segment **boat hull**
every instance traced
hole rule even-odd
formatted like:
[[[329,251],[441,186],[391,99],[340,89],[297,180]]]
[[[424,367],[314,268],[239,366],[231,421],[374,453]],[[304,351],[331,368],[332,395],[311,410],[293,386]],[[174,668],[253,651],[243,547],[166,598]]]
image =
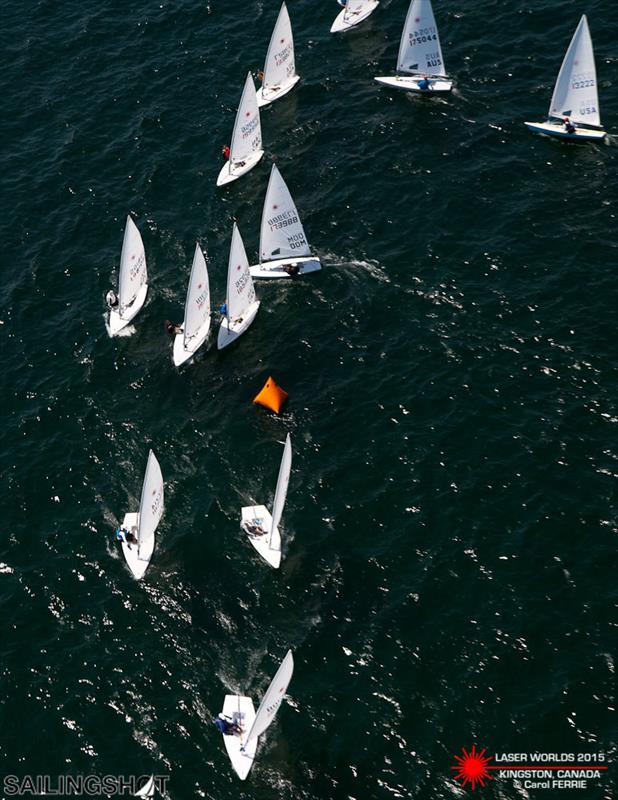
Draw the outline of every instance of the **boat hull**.
[[[240,320],[229,321],[226,316],[222,319],[218,334],[217,346],[219,350],[223,349],[238,339],[248,328],[252,323],[259,309],[260,301],[256,301],[250,305],[245,314]]]
[[[185,347],[184,338],[184,332],[177,334],[174,339],[173,356],[173,362],[176,367],[180,366],[192,357],[207,339],[210,329],[210,317],[207,322],[199,333],[191,339],[188,347]]]
[[[575,141],[599,141],[605,138],[607,132],[600,130],[594,130],[582,128],[576,128],[575,133],[568,133],[565,129],[563,124],[550,122],[540,123],[524,122],[524,125],[533,132],[553,137]]]
[[[321,270],[322,266],[320,260],[312,256],[298,259],[288,258],[250,266],[250,273],[252,278],[267,279],[291,279],[292,277],[285,268],[291,266],[298,266],[299,270],[298,277],[302,276],[309,273]]]
[[[275,90],[265,91],[263,86],[258,89],[256,93],[258,105],[261,108],[269,105],[278,99],[288,94],[300,80],[300,76],[296,75],[291,80],[283,86],[279,87]]]
[[[346,19],[346,9],[344,8],[338,15],[332,25],[330,31],[332,33],[339,33],[351,29],[368,18],[378,6],[379,4],[378,0],[375,0],[375,2],[371,3],[364,11],[351,18]]]
[[[121,317],[118,309],[110,309],[108,328],[110,336],[115,336],[132,321],[144,305],[146,298],[149,284],[145,283],[140,289],[132,305],[124,312]]]
[[[136,580],[140,580],[144,575],[149,565],[154,549],[154,536],[147,547],[142,546],[138,556],[138,546],[135,544],[130,545],[126,542],[122,542],[122,547],[124,556],[133,576]],[[137,535],[137,531],[139,519],[139,513],[126,513],[121,526]]]
[[[217,181],[217,186],[219,187],[230,183],[245,175],[258,164],[264,154],[264,150],[259,150],[252,154],[243,164],[243,166],[233,165],[229,159],[221,169]]]
[[[246,507],[241,508],[241,527],[247,534],[250,542],[265,561],[274,568],[279,568],[281,560],[281,537],[277,527],[270,536],[272,517],[264,505]],[[266,532],[259,535],[251,535],[246,528],[251,525],[259,525]]]
[[[241,780],[245,780],[253,764],[257,747],[257,738],[253,738],[244,751],[242,748],[244,743],[242,734],[223,734],[224,744],[229,758],[236,773]],[[225,695],[222,714],[242,728],[245,735],[251,729],[255,716],[255,711],[251,698],[234,695]]]
[[[374,78],[375,81],[385,86],[407,92],[413,92],[425,95],[443,94],[451,92],[453,86],[453,82],[449,80],[440,78],[431,78],[431,88],[427,90],[421,90],[418,85],[422,76],[380,76]]]

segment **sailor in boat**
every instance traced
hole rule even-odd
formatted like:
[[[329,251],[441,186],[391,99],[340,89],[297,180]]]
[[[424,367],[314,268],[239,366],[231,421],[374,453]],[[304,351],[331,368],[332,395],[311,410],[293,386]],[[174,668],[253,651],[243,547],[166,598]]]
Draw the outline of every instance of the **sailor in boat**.
[[[130,550],[132,545],[138,543],[134,533],[121,526],[116,531],[116,538],[118,541],[127,543]]]
[[[182,325],[174,323],[169,320],[165,320],[164,324],[166,332],[170,335],[174,336],[183,332]]]
[[[106,301],[108,308],[113,309],[118,307],[119,303],[118,297],[114,291],[111,288],[106,295]]]
[[[227,144],[222,147],[222,153],[223,157],[227,160],[229,160],[230,156],[230,148]]]
[[[567,133],[570,134],[574,134],[576,130],[576,126],[574,124],[570,119],[568,116],[565,116],[563,121],[564,127]]]
[[[236,735],[240,736],[243,732],[242,727],[226,716],[220,713],[214,721],[214,724],[223,735]]]
[[[262,70],[258,70],[257,75],[257,77],[259,81],[263,82],[264,78],[264,73]]]
[[[291,278],[295,278],[299,277],[300,273],[300,267],[296,264],[289,264],[291,265],[286,265],[283,269]]]
[[[263,527],[259,524],[261,520],[252,520],[254,521],[245,523],[245,530],[248,535],[256,537],[264,535],[266,532]]]
[[[427,75],[423,75],[421,79],[418,82],[418,87],[420,91],[430,91],[432,87],[432,82],[429,80]]]

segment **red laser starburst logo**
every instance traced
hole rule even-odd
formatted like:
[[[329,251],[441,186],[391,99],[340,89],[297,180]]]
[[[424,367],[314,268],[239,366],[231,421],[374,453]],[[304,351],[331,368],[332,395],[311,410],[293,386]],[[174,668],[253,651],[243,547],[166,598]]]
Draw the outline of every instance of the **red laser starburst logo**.
[[[462,756],[454,756],[457,763],[450,768],[457,771],[455,777],[464,787],[471,783],[471,787],[474,791],[477,783],[484,788],[486,780],[491,780],[488,767],[492,757],[485,756],[486,748],[478,753],[474,745],[469,753],[462,747]]]

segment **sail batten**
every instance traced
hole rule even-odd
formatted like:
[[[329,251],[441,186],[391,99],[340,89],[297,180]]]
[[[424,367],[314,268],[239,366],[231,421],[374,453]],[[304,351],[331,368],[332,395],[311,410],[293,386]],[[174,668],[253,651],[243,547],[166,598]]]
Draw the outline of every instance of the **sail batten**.
[[[600,128],[600,119],[596,70],[593,47],[586,15],[583,15],[568,47],[560,69],[550,104],[548,115],[550,119],[569,117],[572,122],[581,123]]]
[[[293,37],[291,23],[285,2],[283,2],[270,41],[264,68],[263,91],[267,94],[283,87],[292,81],[296,76],[295,57]]]
[[[288,257],[305,257],[311,255],[309,244],[295,204],[287,186],[277,167],[273,164],[264,204],[260,233],[260,259],[261,263]]]
[[[149,546],[153,539],[155,532],[164,510],[164,490],[163,479],[160,466],[152,450],[150,450],[141,495],[139,511],[137,541],[138,539],[138,557],[141,549],[152,550]]]
[[[249,271],[249,265],[244,244],[236,223],[234,223],[228,266],[227,296],[226,300],[228,320],[233,321],[241,318],[250,305],[256,301],[256,296],[252,278]]]
[[[413,74],[425,74],[429,76],[445,77],[446,73],[438,31],[432,7],[431,0],[412,0],[409,7],[401,38],[397,67],[398,72]]]
[[[144,245],[139,231],[132,218],[128,214],[125,228],[121,256],[118,287],[119,307],[119,313],[122,318],[124,312],[135,300],[140,289],[147,281],[147,272]]]
[[[254,720],[245,740],[245,746],[265,732],[272,722],[280,706],[293,674],[294,664],[292,652],[288,651],[262,699]]]
[[[273,504],[271,532],[278,528],[281,518],[286,499],[291,470],[292,454],[291,439],[288,432],[286,439],[277,482]]]
[[[254,83],[250,72],[248,72],[235,121],[230,148],[230,161],[232,165],[236,163],[244,162],[250,157],[262,149],[262,137],[259,111]]]
[[[203,329],[210,316],[210,295],[208,271],[203,253],[198,243],[196,243],[185,307],[185,315],[183,327],[184,331],[184,341],[185,345],[198,335]]]

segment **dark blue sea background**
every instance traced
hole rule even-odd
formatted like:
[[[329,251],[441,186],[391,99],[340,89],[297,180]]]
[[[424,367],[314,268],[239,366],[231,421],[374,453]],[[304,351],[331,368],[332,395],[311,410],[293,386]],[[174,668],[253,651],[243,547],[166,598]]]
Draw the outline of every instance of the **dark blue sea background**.
[[[2,3],[1,296],[2,385],[0,594],[3,634],[0,643],[0,775],[168,774],[171,800],[442,800],[446,798],[610,800],[617,739],[615,715],[618,365],[617,140],[578,146],[531,135],[522,122],[544,120],[561,60],[582,13],[587,12],[596,53],[602,122],[618,133],[618,12],[610,0],[434,0],[446,65],[457,86],[450,97],[407,97],[377,85],[372,77],[394,72],[407,1],[384,0],[368,22],[344,36],[328,33],[338,8],[334,0],[289,0],[300,84],[261,115],[266,157],[250,174],[221,191],[214,186],[247,71],[262,68],[279,0],[235,2],[73,0]],[[262,204],[273,159],[289,185],[324,270],[300,281],[259,283],[260,315],[237,346],[219,353],[212,341],[186,369],[174,369],[163,319],[181,319],[195,240],[207,255],[214,306],[224,299],[231,224],[237,220],[251,260],[256,259]],[[583,791],[526,791],[501,778],[473,791],[455,781],[454,756],[473,745],[488,752],[603,753],[611,769]],[[288,648],[297,662],[289,692],[245,784],[234,775],[212,720],[228,691],[246,693],[258,701]],[[136,510],[149,447],[159,456],[167,503],[145,580],[134,582],[113,538],[125,511]],[[132,214],[144,238],[151,289],[129,337],[108,338],[103,295],[116,281],[126,214]],[[284,557],[278,572],[263,564],[239,529],[240,506],[271,501],[286,431],[293,437],[294,461],[283,525]],[[270,374],[290,393],[280,418],[250,402]]]

